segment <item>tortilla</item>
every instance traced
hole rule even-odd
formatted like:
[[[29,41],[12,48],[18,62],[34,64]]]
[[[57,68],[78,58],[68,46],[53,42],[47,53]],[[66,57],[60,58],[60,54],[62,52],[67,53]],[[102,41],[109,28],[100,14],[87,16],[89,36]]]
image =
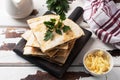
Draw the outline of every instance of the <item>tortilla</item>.
[[[38,53],[42,53],[43,54],[43,52],[41,52],[41,50],[39,50],[40,52],[38,52],[38,48],[41,49],[39,48],[39,43],[37,42],[37,40],[33,34],[32,31],[27,31],[27,32],[25,32],[22,36],[23,37],[26,38],[27,41],[27,43],[26,43],[25,52],[24,53],[25,55],[36,55],[37,56],[37,55],[42,55]],[[55,48],[55,49],[52,49],[46,52],[44,52],[44,54],[48,55],[49,57],[53,57],[56,53],[58,51],[58,49],[68,49],[68,44],[67,43],[63,44]],[[30,49],[30,50],[28,50],[28,52],[26,52],[27,51],[26,49]],[[34,50],[33,52],[32,50]],[[35,50],[37,50],[37,52]],[[29,36],[29,39],[28,36]],[[30,51],[31,50],[31,52]],[[26,37],[27,37],[27,38]],[[36,48],[37,48],[37,49]]]
[[[22,54],[26,55],[39,56],[45,56],[47,54],[42,53],[42,51],[38,48],[33,47],[29,46],[25,46],[24,49],[24,53]]]
[[[22,54],[27,55],[28,55],[44,58],[44,59],[57,64],[62,65],[64,64],[69,56],[72,49],[75,43],[76,39],[82,37],[80,36],[84,35],[84,33],[82,29],[75,23],[72,20],[68,19],[64,20],[63,23],[71,28],[72,29],[66,32],[67,33],[62,33],[62,35],[56,34],[58,33],[53,32],[54,36],[52,40],[44,41],[44,37],[47,30],[47,28],[44,23],[44,21],[49,21],[50,19],[54,19],[59,20],[60,18],[60,16],[56,15],[44,15],[46,16],[42,16],[35,18],[31,19],[27,21],[31,30],[28,31],[23,34],[22,36],[26,41],[27,39],[27,42],[24,48],[24,53]]]
[[[66,61],[73,47],[76,40],[72,40],[69,42],[69,46],[68,50],[59,50],[56,54],[52,60],[53,60],[61,64],[64,64]]]
[[[22,54],[26,55],[30,55],[40,57],[45,59],[49,59],[47,60],[55,63],[56,63],[60,65],[63,65],[67,59],[70,53],[70,52],[74,45],[75,41],[76,40],[72,40],[67,43],[69,47],[68,49],[63,49],[65,50],[61,49],[57,50],[59,49],[52,49],[51,51],[43,53],[40,49],[36,47],[32,47],[27,45],[24,47],[24,53]]]
[[[22,33],[22,37],[26,40],[27,40],[27,41],[26,45],[29,46],[34,47],[38,47],[39,49],[39,44],[36,38],[31,30],[26,31],[23,35]],[[60,45],[55,48],[57,49],[68,49],[68,44],[66,43],[61,45]]]
[[[65,43],[55,47],[56,49],[60,49],[65,50],[63,49],[68,49],[68,47],[69,47],[67,42]]]
[[[52,40],[44,41],[44,37],[47,30],[47,29],[43,22],[45,21],[49,21],[51,19],[55,19],[57,20],[61,18],[57,15],[46,15],[44,16],[43,16],[36,18],[28,20],[29,27],[30,27],[36,38],[39,44],[40,48],[42,52],[46,52],[46,51],[50,50],[55,47],[62,44],[74,39],[81,37],[83,34],[84,36],[84,33],[82,29],[75,23],[71,20],[69,19],[64,20],[63,23],[68,26],[70,26],[71,30],[66,33],[61,34],[63,35],[55,34],[54,35],[54,39]]]
[[[31,30],[27,30],[24,34],[21,35],[21,37],[28,41],[29,38],[32,32]]]

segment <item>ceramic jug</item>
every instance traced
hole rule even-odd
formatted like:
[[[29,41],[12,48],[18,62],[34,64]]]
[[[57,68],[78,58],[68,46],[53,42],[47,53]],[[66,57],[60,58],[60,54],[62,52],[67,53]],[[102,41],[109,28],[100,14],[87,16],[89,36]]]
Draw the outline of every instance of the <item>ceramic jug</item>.
[[[33,10],[33,4],[32,0],[6,0],[6,9],[9,15],[14,18],[19,19],[24,18],[30,15],[30,14]]]

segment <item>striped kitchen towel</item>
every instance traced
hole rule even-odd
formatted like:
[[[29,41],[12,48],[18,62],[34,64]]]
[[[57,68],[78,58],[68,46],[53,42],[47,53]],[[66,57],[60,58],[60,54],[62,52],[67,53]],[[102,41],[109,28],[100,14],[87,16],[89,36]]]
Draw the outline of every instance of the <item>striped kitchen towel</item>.
[[[86,20],[92,30],[97,36],[100,39],[104,42],[107,43],[113,44],[116,48],[120,49],[120,9],[117,8],[115,4],[112,0],[86,0],[86,2],[84,8],[84,13],[83,15],[85,22]]]

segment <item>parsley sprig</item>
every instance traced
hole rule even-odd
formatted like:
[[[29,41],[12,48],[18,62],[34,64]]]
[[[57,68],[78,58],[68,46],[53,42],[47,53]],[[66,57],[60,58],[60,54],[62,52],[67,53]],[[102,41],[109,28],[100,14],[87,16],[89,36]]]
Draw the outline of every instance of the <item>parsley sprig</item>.
[[[66,18],[65,12],[66,14],[69,8],[69,5],[68,0],[48,0],[46,1],[47,5],[47,6],[50,11],[54,11],[56,14],[60,15],[61,20],[65,20]]]
[[[54,36],[53,32],[55,32],[60,35],[62,35],[63,31],[64,33],[68,31],[68,30],[72,30],[71,29],[70,27],[63,24],[62,21],[62,20],[55,21],[57,20],[54,19],[50,19],[50,21],[45,21],[44,23],[47,28],[47,30],[44,37],[44,40],[47,41],[51,39],[52,40]]]

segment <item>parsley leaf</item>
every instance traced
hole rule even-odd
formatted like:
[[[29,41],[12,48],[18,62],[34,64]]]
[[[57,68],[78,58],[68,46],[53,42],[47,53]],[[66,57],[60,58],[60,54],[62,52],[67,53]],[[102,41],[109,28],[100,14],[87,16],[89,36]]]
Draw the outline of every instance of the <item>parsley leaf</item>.
[[[56,33],[60,35],[62,35],[62,31],[60,29],[56,29]]]
[[[46,34],[45,32],[44,40],[47,41],[50,39],[52,40],[54,36],[53,32],[55,32],[60,35],[62,35],[62,32],[64,32],[64,33],[68,31],[68,30],[72,30],[71,29],[70,27],[63,24],[61,20],[58,20],[56,24],[56,20],[54,19],[50,19],[50,21],[45,21],[44,24],[46,25],[47,29]]]
[[[51,22],[55,24],[56,20],[57,19],[50,19]]]
[[[49,21],[48,22],[44,22],[44,23],[46,26],[47,27],[50,29],[53,29],[54,27],[54,23],[53,23]]]
[[[68,26],[64,25],[64,27],[62,29],[64,33],[68,31],[69,30],[70,30],[72,29]]]
[[[53,35],[52,31],[48,30],[47,30],[45,34],[45,36],[44,40],[47,41],[50,39],[53,39]]]
[[[44,23],[46,26],[47,27],[50,29],[53,29],[56,21],[55,19],[50,19],[50,21],[45,21]]]
[[[69,9],[69,5],[68,0],[47,0],[46,2],[48,9],[48,10],[53,11],[57,14],[60,15],[61,20],[65,20],[66,16],[65,14],[68,10]]]
[[[58,15],[60,15],[60,19],[63,20],[67,19],[66,18],[65,13],[63,12]]]
[[[57,25],[58,28],[60,29],[62,26],[62,22],[59,21]]]

